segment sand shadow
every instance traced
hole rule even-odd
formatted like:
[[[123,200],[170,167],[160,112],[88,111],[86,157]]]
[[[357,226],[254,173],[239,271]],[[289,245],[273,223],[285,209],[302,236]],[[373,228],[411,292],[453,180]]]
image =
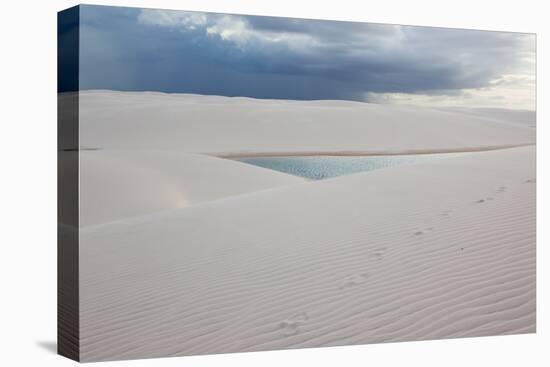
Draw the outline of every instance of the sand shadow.
[[[36,345],[47,351],[51,353],[57,354],[57,342],[55,341],[38,341],[37,340]]]

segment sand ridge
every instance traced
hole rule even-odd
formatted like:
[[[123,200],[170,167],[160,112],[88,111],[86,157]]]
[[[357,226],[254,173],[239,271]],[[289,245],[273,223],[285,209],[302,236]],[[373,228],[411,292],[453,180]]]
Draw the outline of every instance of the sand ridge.
[[[499,116],[506,115],[506,111],[485,111],[483,115],[479,113],[464,113],[451,108],[435,108],[338,101],[301,101],[265,100],[184,94],[140,93],[105,91],[84,91],[79,93],[80,105],[80,145],[93,148],[112,149],[154,149],[216,155],[252,155],[265,153],[349,152],[397,154],[395,152],[480,150],[486,147],[501,147],[534,144],[536,131],[529,127],[500,122]]]
[[[301,178],[235,161],[200,155],[186,153],[149,150],[132,151],[128,150],[81,150],[79,154],[80,166],[80,226],[95,225],[169,209],[185,207],[199,203],[245,193],[264,190],[275,187],[304,182]],[[76,159],[74,152],[66,152],[67,159]],[[68,167],[77,167],[73,163]]]

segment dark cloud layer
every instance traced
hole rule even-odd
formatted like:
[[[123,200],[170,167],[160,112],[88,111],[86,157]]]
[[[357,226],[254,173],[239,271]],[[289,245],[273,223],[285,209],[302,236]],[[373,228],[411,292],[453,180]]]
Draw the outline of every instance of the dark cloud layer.
[[[340,99],[365,100],[367,93],[453,93],[464,89],[489,87],[506,75],[534,75],[534,36],[525,34],[386,25],[252,16],[230,16],[219,14],[146,10],[113,7],[81,6],[81,89],[148,90],[264,98],[305,99]]]

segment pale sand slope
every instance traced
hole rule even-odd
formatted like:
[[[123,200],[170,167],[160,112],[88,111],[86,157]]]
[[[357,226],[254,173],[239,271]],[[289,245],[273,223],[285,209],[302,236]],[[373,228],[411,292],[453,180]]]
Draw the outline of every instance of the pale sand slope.
[[[534,332],[535,328],[535,147],[525,147],[482,153],[289,186],[237,196],[106,225],[86,227],[80,233],[81,278],[81,348],[83,361],[321,346]]]
[[[234,161],[199,155],[173,152],[143,150],[135,151],[112,150],[106,151],[80,151],[80,226],[92,225],[173,208],[183,207],[220,198],[292,184],[304,182],[302,178]]]
[[[364,154],[429,152],[475,150],[535,143],[535,131],[531,128],[502,123],[493,119],[455,111],[400,105],[385,105],[343,101],[296,101],[274,100],[144,92],[87,91],[80,93],[80,144],[84,147],[127,149],[163,149],[224,156],[239,154],[270,153],[328,153],[343,152]]]
[[[461,113],[487,118],[499,122],[522,126],[532,128],[536,128],[536,111],[496,108],[479,108],[457,107],[448,107],[443,109],[446,111],[455,111]]]

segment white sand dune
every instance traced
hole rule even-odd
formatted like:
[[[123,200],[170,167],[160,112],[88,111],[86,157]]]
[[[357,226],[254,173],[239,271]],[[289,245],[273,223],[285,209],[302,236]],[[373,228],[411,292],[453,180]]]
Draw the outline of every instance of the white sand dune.
[[[292,101],[160,93],[99,91],[80,92],[80,146],[110,149],[161,149],[223,156],[234,155],[252,155],[260,153],[324,154],[382,154],[442,152],[491,149],[535,143],[535,131],[531,128],[499,122],[497,117],[503,115],[502,111],[485,111],[484,115],[459,112],[453,109],[436,109],[399,105],[387,105],[340,101]]]
[[[291,184],[302,183],[304,179],[274,171],[233,161],[206,156],[174,152],[142,150],[136,151],[112,150],[83,151],[80,154],[80,226],[92,225],[173,208],[183,207],[203,202],[260,190]],[[68,156],[76,157],[75,153],[67,152]],[[75,169],[74,163],[67,166]]]
[[[84,361],[291,348],[534,332],[535,321],[535,148],[525,147],[476,154],[264,190],[103,225],[84,227],[80,232],[80,296],[81,356]],[[327,110],[319,104],[302,115],[302,102],[251,102],[241,99],[235,106],[231,99],[93,92],[84,95],[85,108],[101,109],[93,122],[84,110],[84,145],[108,147],[128,142],[126,147],[142,147],[146,135],[151,146],[165,144],[191,151],[256,151],[262,149],[385,149],[455,147],[531,142],[533,131],[502,125],[485,120],[463,119],[452,113],[398,108],[400,119],[385,107],[339,102]],[[221,124],[237,113],[243,118],[240,124]],[[365,114],[374,120],[387,119],[375,128],[365,122]],[[116,169],[119,163],[108,156],[99,161]],[[208,103],[209,120],[203,120],[204,103]],[[123,102],[130,110],[123,114],[116,111]],[[271,127],[278,124],[288,126],[286,130]],[[178,133],[184,124],[188,135]],[[110,105],[109,98],[115,98],[116,108]],[[142,177],[136,171],[134,184]]]
[[[479,108],[457,107],[445,107],[443,111],[453,111],[457,112],[489,119],[493,120],[497,122],[532,128],[536,128],[536,112],[529,110],[522,110],[498,108]]]

